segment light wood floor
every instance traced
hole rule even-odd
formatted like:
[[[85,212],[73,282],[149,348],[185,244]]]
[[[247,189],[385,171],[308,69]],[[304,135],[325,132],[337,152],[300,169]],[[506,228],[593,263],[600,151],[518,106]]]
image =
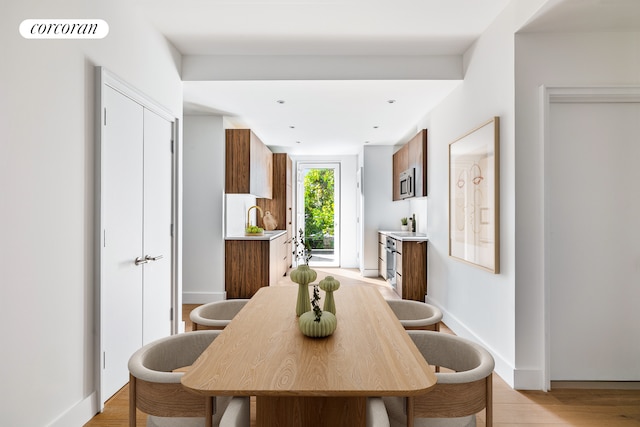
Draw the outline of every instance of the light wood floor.
[[[494,427],[542,427],[555,426],[616,427],[640,426],[640,390],[634,389],[621,390],[573,388],[554,388],[551,392],[531,391],[516,391],[509,387],[497,374],[493,375]],[[128,385],[106,402],[105,410],[87,423],[84,427],[119,427],[128,425]],[[385,298],[398,298],[392,289],[381,279],[362,278],[357,270],[320,268],[313,268],[318,271],[317,282],[328,275],[332,275],[344,285],[359,283],[365,283],[378,288]],[[183,309],[183,318],[186,331],[191,330],[190,311],[198,305],[184,304]],[[146,416],[138,410],[138,426],[146,426]],[[477,426],[485,427],[484,411],[477,415]],[[252,400],[252,415],[251,426],[255,427],[255,401]],[[444,324],[440,331],[447,333],[452,333]],[[288,284],[288,276],[281,283]]]

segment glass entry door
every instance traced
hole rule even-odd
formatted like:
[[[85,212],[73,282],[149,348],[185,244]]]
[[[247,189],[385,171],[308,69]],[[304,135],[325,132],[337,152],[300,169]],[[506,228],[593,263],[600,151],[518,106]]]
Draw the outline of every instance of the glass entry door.
[[[311,257],[309,264],[314,266],[339,267],[339,226],[338,222],[339,214],[339,163],[317,163],[299,162],[297,170],[297,229],[302,228],[306,238],[311,247]]]

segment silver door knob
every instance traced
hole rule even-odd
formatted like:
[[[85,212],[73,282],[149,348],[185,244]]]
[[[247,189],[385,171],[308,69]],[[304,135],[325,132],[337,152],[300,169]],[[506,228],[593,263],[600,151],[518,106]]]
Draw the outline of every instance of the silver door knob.
[[[144,264],[149,262],[149,260],[145,258],[139,257],[137,257],[134,261],[134,262],[136,266],[139,265]]]
[[[163,255],[159,255],[155,256],[146,255],[145,258],[146,261],[156,261],[163,258]]]

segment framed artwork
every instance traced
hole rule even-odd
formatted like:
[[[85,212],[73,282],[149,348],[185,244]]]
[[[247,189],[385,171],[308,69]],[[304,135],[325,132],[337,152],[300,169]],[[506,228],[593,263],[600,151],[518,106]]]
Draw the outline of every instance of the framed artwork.
[[[449,144],[449,256],[496,274],[499,273],[499,157],[499,117],[495,117]]]

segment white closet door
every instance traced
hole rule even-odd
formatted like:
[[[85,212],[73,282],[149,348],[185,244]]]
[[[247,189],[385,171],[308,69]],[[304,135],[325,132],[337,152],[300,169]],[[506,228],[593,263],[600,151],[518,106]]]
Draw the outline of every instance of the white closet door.
[[[171,242],[172,206],[172,158],[171,145],[172,123],[148,110],[144,110],[144,253],[149,262],[144,265],[143,298],[143,345],[171,334],[171,291],[172,247]]]
[[[172,161],[171,142],[173,130],[171,122],[145,108],[137,102],[107,85],[104,90],[104,105],[102,151],[102,211],[101,308],[101,395],[103,402],[126,384],[129,378],[128,361],[132,354],[145,344],[171,334],[172,280]]]
[[[102,240],[101,324],[102,370],[101,395],[105,401],[128,382],[127,360],[142,344],[142,291],[143,265],[135,265],[135,258],[145,256],[142,252],[143,202],[143,144],[143,107],[110,87],[105,87],[106,123],[103,117],[104,134],[103,147],[102,194],[103,215]]]

